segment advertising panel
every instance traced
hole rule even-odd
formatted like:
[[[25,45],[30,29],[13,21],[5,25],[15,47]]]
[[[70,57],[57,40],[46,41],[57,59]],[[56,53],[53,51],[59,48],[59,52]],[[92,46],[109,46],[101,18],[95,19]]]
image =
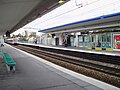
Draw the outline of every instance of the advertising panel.
[[[120,49],[120,35],[114,35],[114,49]]]

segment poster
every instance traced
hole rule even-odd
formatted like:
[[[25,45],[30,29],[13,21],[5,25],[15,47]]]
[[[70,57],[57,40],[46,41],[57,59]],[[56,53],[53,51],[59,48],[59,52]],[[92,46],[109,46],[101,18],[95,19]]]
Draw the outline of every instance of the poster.
[[[120,49],[120,35],[114,35],[114,49]]]

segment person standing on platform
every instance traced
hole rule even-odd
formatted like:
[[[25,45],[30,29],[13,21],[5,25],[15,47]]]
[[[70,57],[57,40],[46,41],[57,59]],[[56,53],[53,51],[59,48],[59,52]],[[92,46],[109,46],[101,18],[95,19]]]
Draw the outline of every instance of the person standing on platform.
[[[1,35],[0,37],[0,46],[3,47],[4,45],[4,39]]]

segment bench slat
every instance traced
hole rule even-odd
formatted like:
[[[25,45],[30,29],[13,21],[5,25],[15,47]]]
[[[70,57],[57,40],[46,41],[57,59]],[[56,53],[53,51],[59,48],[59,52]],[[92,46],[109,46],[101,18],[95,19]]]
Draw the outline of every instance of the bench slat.
[[[2,55],[5,63],[10,66],[13,66],[17,64],[15,62],[10,55],[6,52],[3,52],[2,50]]]

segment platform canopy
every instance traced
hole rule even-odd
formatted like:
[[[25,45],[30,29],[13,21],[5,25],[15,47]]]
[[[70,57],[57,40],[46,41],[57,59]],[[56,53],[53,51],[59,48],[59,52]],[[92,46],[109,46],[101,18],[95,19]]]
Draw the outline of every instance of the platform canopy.
[[[39,30],[39,32],[50,33],[56,33],[71,32],[84,32],[94,30],[94,31],[97,30],[107,30],[111,29],[112,30],[117,29],[115,30],[120,30],[120,12],[116,13],[110,14],[107,15],[104,15],[97,17],[84,20],[79,21],[66,24],[58,26],[57,26],[50,28],[42,30]]]
[[[47,13],[63,4],[68,1],[70,0],[65,0],[65,2],[61,4],[62,3],[58,3],[59,0],[0,0],[0,34],[4,34],[8,31],[12,32],[11,33],[15,31],[25,25],[37,18],[42,16]]]

